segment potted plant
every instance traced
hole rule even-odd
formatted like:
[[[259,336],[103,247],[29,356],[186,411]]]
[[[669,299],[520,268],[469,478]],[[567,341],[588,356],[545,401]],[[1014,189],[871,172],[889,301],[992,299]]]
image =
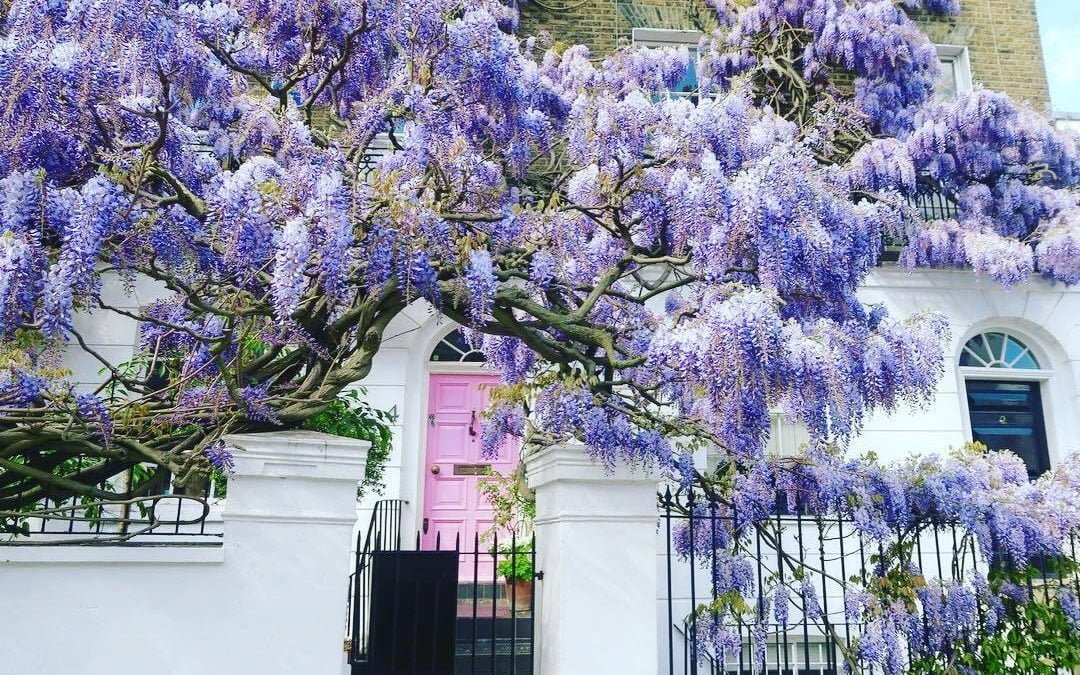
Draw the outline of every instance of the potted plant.
[[[531,546],[524,544],[518,544],[514,546],[500,547],[499,552],[501,558],[497,566],[497,573],[505,582],[507,586],[506,593],[507,601],[512,603],[512,609],[516,612],[531,612],[534,572]]]
[[[527,612],[531,610],[534,573],[533,562],[532,524],[535,516],[535,501],[524,480],[523,464],[519,464],[518,468],[508,476],[489,470],[488,478],[479,485],[480,494],[492,505],[493,523],[483,536],[483,540],[491,540],[497,533],[498,551],[491,549],[499,559],[496,570],[497,576],[505,580],[507,601],[512,602],[515,612]],[[504,544],[507,540],[512,544]]]

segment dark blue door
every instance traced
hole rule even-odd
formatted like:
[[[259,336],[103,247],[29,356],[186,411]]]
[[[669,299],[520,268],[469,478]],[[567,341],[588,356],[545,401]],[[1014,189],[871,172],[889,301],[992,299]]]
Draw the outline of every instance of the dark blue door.
[[[1050,469],[1039,383],[1035,382],[968,379],[966,383],[967,396],[973,439],[982,443],[992,450],[1011,450],[1022,458],[1027,466],[1029,476],[1036,477]]]

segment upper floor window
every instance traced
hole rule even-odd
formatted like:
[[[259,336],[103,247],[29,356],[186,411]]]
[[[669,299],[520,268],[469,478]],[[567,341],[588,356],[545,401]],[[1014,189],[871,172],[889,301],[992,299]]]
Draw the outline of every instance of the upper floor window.
[[[632,39],[634,45],[654,48],[661,47],[685,47],[689,50],[690,58],[689,66],[681,81],[670,89],[672,95],[679,96],[695,96],[698,92],[697,66],[699,57],[698,46],[702,35],[699,31],[687,30],[644,28],[633,28]]]
[[[473,348],[460,329],[455,329],[446,335],[434,348],[430,356],[430,361],[435,362],[466,363],[482,363],[486,361],[485,355],[479,350]]]
[[[800,455],[810,442],[810,435],[805,425],[793,420],[781,412],[775,411],[770,413],[771,423],[770,433],[766,448],[766,454],[779,457],[788,457]]]
[[[935,92],[935,98],[939,101],[946,101],[954,99],[959,95],[971,91],[972,85],[972,79],[967,47],[948,45],[936,45],[941,68],[941,72]]]

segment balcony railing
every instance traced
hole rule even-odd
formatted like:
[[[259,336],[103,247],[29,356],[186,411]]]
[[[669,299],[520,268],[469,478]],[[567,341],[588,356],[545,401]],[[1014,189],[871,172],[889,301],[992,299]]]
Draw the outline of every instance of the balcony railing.
[[[940,220],[956,218],[959,214],[958,206],[950,199],[939,192],[919,194],[909,202],[917,209],[924,220]],[[896,263],[903,248],[906,243],[902,238],[886,236],[883,241],[881,255],[879,259],[879,264],[890,263]]]

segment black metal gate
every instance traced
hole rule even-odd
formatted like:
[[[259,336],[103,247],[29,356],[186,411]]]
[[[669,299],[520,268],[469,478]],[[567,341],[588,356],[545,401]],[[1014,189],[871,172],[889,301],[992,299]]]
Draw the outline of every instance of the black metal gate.
[[[411,549],[405,550],[400,533],[402,501],[392,500],[378,502],[366,535],[357,544],[356,568],[350,580],[349,657],[353,675],[533,675],[534,599],[535,583],[543,574],[535,571],[535,541],[531,538],[523,542],[514,537],[473,538],[471,542],[445,542],[437,537],[430,550],[423,550],[423,538],[417,533]]]
[[[376,551],[372,557],[371,618],[376,619],[371,623],[369,654],[369,673],[381,675],[454,675],[455,621],[458,579],[458,556],[456,552],[396,551]]]

